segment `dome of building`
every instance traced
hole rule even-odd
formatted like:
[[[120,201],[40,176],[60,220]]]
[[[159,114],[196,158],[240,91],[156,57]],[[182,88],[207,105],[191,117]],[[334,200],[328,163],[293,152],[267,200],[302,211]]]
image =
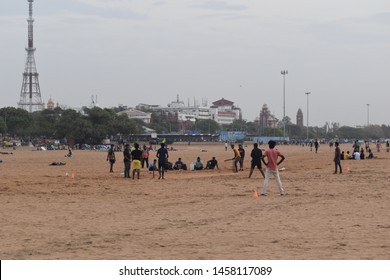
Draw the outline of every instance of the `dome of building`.
[[[52,110],[54,110],[54,106],[55,104],[51,98],[50,97],[47,103],[47,109]]]

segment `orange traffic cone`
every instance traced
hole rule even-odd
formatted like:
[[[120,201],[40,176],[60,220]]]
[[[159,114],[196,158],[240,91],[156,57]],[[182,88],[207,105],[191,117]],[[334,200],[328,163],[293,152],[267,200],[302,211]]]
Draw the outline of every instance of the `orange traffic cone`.
[[[256,190],[253,192],[253,196],[255,200],[256,199],[258,198],[258,194]]]
[[[75,177],[75,175],[73,171],[71,174],[71,178],[74,179]]]

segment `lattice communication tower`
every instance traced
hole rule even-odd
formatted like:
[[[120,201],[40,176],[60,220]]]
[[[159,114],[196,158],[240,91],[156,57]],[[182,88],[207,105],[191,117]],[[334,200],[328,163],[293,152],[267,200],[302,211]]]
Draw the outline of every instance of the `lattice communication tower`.
[[[26,0],[29,4],[29,18],[27,19],[28,25],[28,45],[25,49],[27,53],[27,56],[25,65],[25,69],[23,73],[23,81],[21,90],[20,95],[20,100],[18,103],[19,108],[25,109],[30,112],[39,111],[44,110],[44,104],[41,98],[41,94],[38,77],[39,75],[37,71],[35,61],[34,54],[35,50],[33,42],[33,24],[34,20],[32,16],[33,12],[33,4],[34,0]]]

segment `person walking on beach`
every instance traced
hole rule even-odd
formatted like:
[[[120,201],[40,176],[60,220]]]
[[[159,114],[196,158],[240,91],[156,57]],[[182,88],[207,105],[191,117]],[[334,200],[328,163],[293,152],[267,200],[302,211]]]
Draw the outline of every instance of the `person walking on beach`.
[[[232,158],[233,162],[233,172],[236,173],[238,172],[238,166],[237,166],[240,161],[240,159],[241,159],[239,150],[236,148],[234,144],[231,144],[231,147],[234,153],[234,157]]]
[[[339,166],[339,171],[340,175],[342,173],[342,169],[340,161],[340,152],[339,143],[337,142],[335,142],[335,153],[334,160],[333,160],[335,164],[335,170],[334,174],[337,174],[337,170]]]
[[[161,146],[157,151],[156,157],[158,158],[158,166],[159,178],[157,179],[164,179],[165,167],[165,163],[167,162],[169,155],[168,156],[168,151],[165,147],[165,143],[161,143]]]
[[[123,152],[124,160],[124,177],[126,178],[130,178],[130,172],[131,156],[129,146],[129,144],[126,144]]]
[[[272,140],[268,142],[269,148],[264,154],[264,157],[262,157],[262,161],[266,166],[265,179],[262,188],[261,195],[265,197],[270,177],[270,173],[272,173],[275,179],[281,196],[285,195],[281,180],[279,175],[278,166],[280,164],[284,161],[285,157],[276,149],[275,150],[276,142]],[[266,163],[265,158],[267,158],[267,162]],[[280,160],[278,161],[279,156]]]
[[[251,178],[253,172],[255,167],[257,167],[264,178],[265,178],[265,175],[262,169],[262,159],[263,155],[262,154],[262,150],[258,148],[258,143],[253,143],[254,147],[251,152],[252,161],[251,162],[251,167],[249,175],[249,178]]]
[[[114,149],[114,145],[111,145],[111,146],[108,152],[107,157],[107,161],[109,161],[110,165],[110,170],[109,172],[113,173],[113,166],[116,161]]]
[[[315,153],[317,153],[318,152],[319,144],[318,140],[316,138],[314,144],[315,149]]]
[[[139,144],[138,143],[134,143],[134,150],[131,151],[132,164],[133,172],[133,181],[135,178],[135,173],[137,173],[137,178],[138,180],[140,176],[141,162],[142,152],[139,148]]]

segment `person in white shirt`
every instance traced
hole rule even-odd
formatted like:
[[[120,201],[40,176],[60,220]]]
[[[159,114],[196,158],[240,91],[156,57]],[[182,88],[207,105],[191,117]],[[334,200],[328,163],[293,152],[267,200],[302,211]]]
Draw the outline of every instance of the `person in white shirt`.
[[[360,153],[357,151],[356,150],[353,154],[354,159],[356,160],[360,160]]]

